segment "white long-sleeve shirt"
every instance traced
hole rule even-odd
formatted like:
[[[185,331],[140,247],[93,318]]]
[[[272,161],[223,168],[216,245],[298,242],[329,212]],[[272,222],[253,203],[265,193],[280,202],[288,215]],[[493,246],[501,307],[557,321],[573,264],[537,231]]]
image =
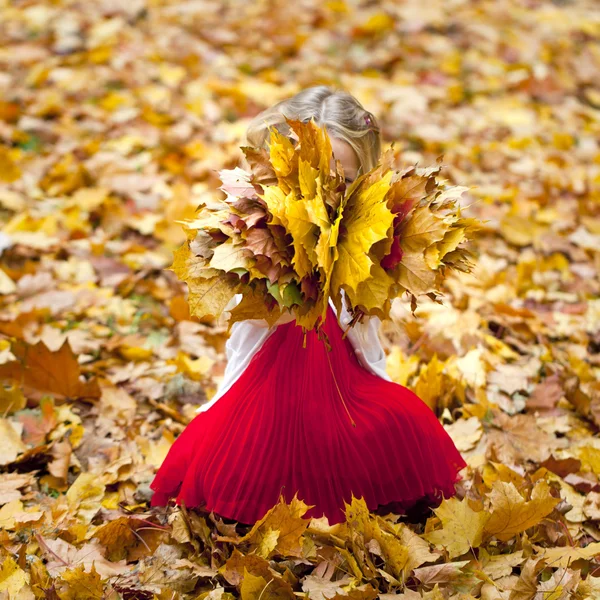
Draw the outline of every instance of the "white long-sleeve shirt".
[[[221,396],[227,392],[244,371],[253,357],[272,333],[276,330],[277,324],[269,328],[265,320],[245,320],[234,323],[231,328],[230,336],[226,343],[226,351],[227,363],[223,378],[215,394],[210,401],[200,406],[196,412],[204,412],[216,403]],[[381,322],[377,316],[365,316],[362,322],[358,322],[348,330],[347,336],[362,366],[371,372],[387,380],[391,380],[386,371],[386,356],[377,333]],[[340,323],[344,327],[351,321],[352,317],[343,302]],[[230,311],[242,298],[242,294],[237,294],[225,309]],[[332,299],[328,300],[337,316],[337,311]]]

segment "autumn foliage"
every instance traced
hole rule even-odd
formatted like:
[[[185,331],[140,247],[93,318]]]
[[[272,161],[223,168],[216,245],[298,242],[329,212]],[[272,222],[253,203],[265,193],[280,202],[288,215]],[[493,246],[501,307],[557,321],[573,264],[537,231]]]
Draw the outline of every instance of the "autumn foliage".
[[[0,597],[21,600],[233,600],[325,600],[595,600],[600,597],[600,87],[600,22],[595,2],[585,0],[344,2],[211,2],[202,0],[54,1],[0,1]],[[198,206],[222,206],[228,195],[243,196],[235,185],[246,126],[259,111],[308,86],[324,83],[345,87],[379,118],[386,149],[394,144],[393,170],[420,184],[418,199],[428,198],[431,182],[468,188],[457,199],[461,219],[476,219],[484,225],[472,239],[472,272],[450,269],[439,285],[438,301],[421,292],[413,312],[406,292],[394,300],[380,330],[391,378],[415,391],[438,416],[469,464],[456,494],[431,513],[412,518],[370,512],[360,498],[348,499],[345,523],[329,527],[325,521],[306,519],[303,498],[280,504],[249,528],[204,511],[185,508],[149,509],[149,483],[173,442],[201,405],[212,397],[224,371],[227,325],[222,318],[190,316],[190,288],[168,269],[188,241],[181,222],[196,219]],[[395,216],[395,238],[378,265],[393,271],[414,251],[418,277],[435,275],[440,240],[402,245],[402,217]],[[256,265],[272,284],[284,276],[257,232],[249,234]],[[231,225],[246,235],[260,223],[228,204]],[[256,155],[267,168],[271,157]]]
[[[417,295],[428,294],[435,299],[444,275],[450,269],[470,271],[469,251],[460,244],[478,227],[474,219],[461,218],[457,200],[467,188],[458,186],[441,186],[436,180],[440,167],[429,169],[406,168],[402,173],[392,170],[394,154],[391,148],[385,153],[379,165],[347,186],[340,161],[336,161],[336,171],[330,171],[332,150],[327,131],[313,122],[287,121],[298,137],[297,144],[271,127],[269,149],[242,148],[252,169],[249,173],[239,168],[220,172],[226,197],[222,204],[201,210],[196,218],[185,223],[189,241],[177,251],[173,270],[188,284],[191,313],[199,317],[219,316],[236,293],[242,294],[241,302],[231,311],[230,324],[239,320],[262,318],[272,325],[287,308],[295,315],[297,323],[307,330],[324,323],[330,296],[340,313],[344,291],[349,301],[349,311],[358,317],[359,313],[388,318],[392,300],[407,291],[415,304]]]

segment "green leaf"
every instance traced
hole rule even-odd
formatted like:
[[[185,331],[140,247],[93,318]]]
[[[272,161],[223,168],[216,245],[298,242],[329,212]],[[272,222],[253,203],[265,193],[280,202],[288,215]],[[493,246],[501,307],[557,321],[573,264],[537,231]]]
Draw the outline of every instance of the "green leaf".
[[[300,305],[302,304],[302,298],[300,290],[294,282],[290,282],[283,290],[283,304],[288,308],[295,304]]]
[[[281,295],[278,282],[272,284],[267,280],[266,279],[266,283],[268,291],[277,301],[279,303],[280,307],[284,302]]]

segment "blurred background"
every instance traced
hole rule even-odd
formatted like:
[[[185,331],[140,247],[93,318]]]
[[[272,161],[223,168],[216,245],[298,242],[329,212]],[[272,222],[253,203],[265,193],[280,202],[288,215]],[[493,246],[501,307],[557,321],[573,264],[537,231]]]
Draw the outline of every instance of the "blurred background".
[[[473,246],[479,263],[474,273],[448,279],[444,306],[423,301],[414,317],[402,299],[382,329],[390,376],[417,392],[442,419],[474,468],[491,458],[508,463],[539,459],[578,422],[576,439],[591,435],[600,422],[599,354],[600,346],[600,6],[594,0],[493,0],[297,1],[113,0],[68,1],[0,0],[0,360],[2,428],[10,434],[0,465],[38,474],[27,481],[51,496],[68,489],[80,472],[113,474],[101,484],[105,506],[148,500],[147,484],[173,440],[199,405],[212,395],[224,369],[224,324],[190,318],[183,287],[169,270],[173,251],[186,239],[177,220],[192,216],[197,205],[219,192],[218,170],[239,164],[246,125],[260,110],[311,85],[329,84],[349,90],[380,122],[385,147],[394,144],[398,165],[429,166],[442,154],[447,181],[470,188],[464,199],[467,213],[487,221]],[[513,431],[520,444],[507,444],[482,425],[494,415],[503,430]],[[560,432],[536,420],[538,412],[561,417]]]

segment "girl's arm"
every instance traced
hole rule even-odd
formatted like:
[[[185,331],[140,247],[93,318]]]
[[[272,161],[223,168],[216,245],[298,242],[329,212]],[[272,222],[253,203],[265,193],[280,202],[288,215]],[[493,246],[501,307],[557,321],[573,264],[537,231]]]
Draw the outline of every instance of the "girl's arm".
[[[362,366],[371,372],[387,380],[391,380],[386,370],[386,366],[387,358],[379,337],[379,330],[381,323],[380,317],[365,315],[361,321],[356,322],[354,326],[349,329],[347,336],[351,343],[358,359]],[[342,290],[343,299],[340,320],[345,329],[353,317],[346,308],[346,296],[344,291]]]
[[[387,380],[391,380],[386,371],[386,355],[379,338],[379,329],[381,322],[379,317],[365,315],[362,320],[349,329],[347,336],[361,365],[371,372]],[[255,345],[263,343],[269,329],[268,323],[263,319],[247,319],[233,324],[230,337],[226,346],[228,359],[232,358],[231,353],[237,351],[243,355],[256,349]],[[344,329],[353,318],[346,308],[345,292],[342,290],[343,301],[340,322]],[[276,321],[275,326],[295,320],[291,313],[285,313]],[[242,300],[242,294],[236,294],[224,310],[231,310]]]
[[[231,327],[230,334],[225,345],[225,350],[227,362],[223,378],[212,399],[198,408],[196,412],[204,412],[214,405],[221,396],[235,383],[245,370],[253,357],[263,345],[265,341],[277,328],[273,327],[269,329],[266,321],[258,319],[236,321]],[[236,294],[226,306],[225,310],[230,311],[242,300],[242,294]]]
[[[365,368],[381,376],[385,373],[387,376],[386,369],[387,358],[380,341],[378,332],[381,322],[378,316],[364,316],[363,322],[359,322],[354,325],[347,334],[352,344],[358,359]]]

